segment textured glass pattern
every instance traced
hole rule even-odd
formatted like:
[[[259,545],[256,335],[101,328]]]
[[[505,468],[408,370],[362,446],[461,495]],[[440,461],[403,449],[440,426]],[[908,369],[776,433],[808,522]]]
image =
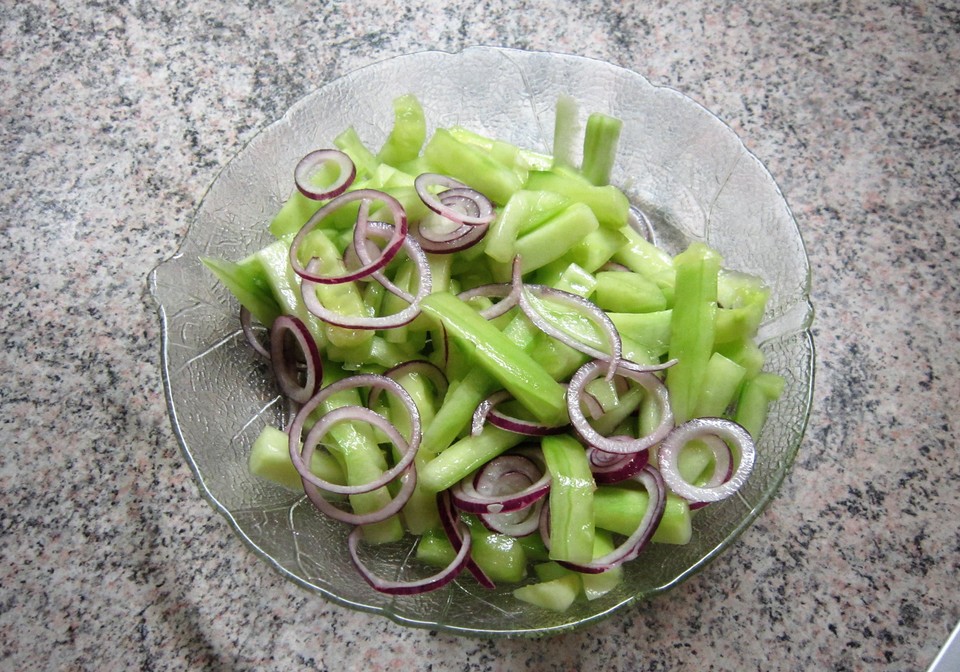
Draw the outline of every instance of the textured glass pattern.
[[[179,252],[152,272],[150,282],[162,323],[162,366],[172,423],[203,493],[257,554],[288,578],[339,603],[385,615],[401,623],[481,635],[550,633],[593,622],[637,600],[666,590],[704,566],[750,524],[774,495],[799,447],[809,411],[814,366],[808,263],[797,226],[773,178],[724,123],[678,92],[652,85],[637,73],[581,57],[475,47],[458,54],[427,52],[395,58],[354,72],[307,96],[257,137],[226,166],[204,198]],[[446,589],[420,596],[396,598],[375,593],[354,571],[345,546],[346,528],[319,515],[301,498],[247,473],[247,449],[265,424],[279,424],[284,413],[266,367],[252,356],[238,331],[238,305],[197,259],[202,254],[237,260],[269,241],[267,223],[293,189],[292,166],[308,150],[331,145],[334,136],[351,124],[370,147],[378,148],[392,125],[391,98],[410,91],[423,102],[430,128],[457,124],[537,151],[551,150],[556,96],[565,93],[579,100],[582,112],[602,111],[624,119],[621,149],[613,180],[652,218],[659,243],[676,253],[691,239],[703,239],[723,253],[726,266],[761,275],[773,288],[768,313],[761,332],[770,367],[787,378],[787,387],[761,438],[758,467],[741,495],[697,514],[693,541],[684,547],[652,547],[626,569],[626,580],[613,592],[592,602],[580,601],[561,615],[517,602],[507,587],[490,593],[467,576]],[[407,543],[371,551],[367,561],[386,576],[413,576],[419,570],[408,562],[412,547]]]

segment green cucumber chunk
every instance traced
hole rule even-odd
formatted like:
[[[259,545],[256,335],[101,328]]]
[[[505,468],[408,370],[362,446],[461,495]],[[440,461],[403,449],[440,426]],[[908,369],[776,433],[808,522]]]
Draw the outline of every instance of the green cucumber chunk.
[[[572,572],[557,579],[522,586],[513,590],[513,594],[515,598],[538,607],[560,612],[566,611],[579,595],[581,591],[581,577],[576,573]]]
[[[670,325],[671,334],[668,358],[677,360],[676,364],[668,369],[666,378],[672,409],[678,425],[694,417],[695,408],[714,346],[715,323],[717,308],[717,281],[720,265],[720,256],[704,244],[695,242],[675,258],[676,276],[676,290]]]
[[[565,388],[553,378],[522,349],[492,325],[481,317],[468,305],[450,293],[442,292],[429,295],[421,302],[422,310],[442,324],[452,339],[459,345],[471,362],[483,368],[505,388],[539,420],[547,424],[557,425],[566,417]]]
[[[555,435],[542,438],[541,446],[547,468],[552,480],[549,496],[550,559],[583,564],[588,563],[593,559],[594,529],[594,516],[593,497],[596,487],[583,446],[571,435]]]
[[[237,263],[210,257],[200,257],[201,261],[246,309],[250,311],[252,317],[265,326],[270,326],[282,311],[274,296],[265,271],[255,256]]]
[[[426,139],[426,121],[423,109],[415,96],[408,94],[393,99],[394,125],[389,135],[377,156],[378,161],[395,166],[413,160],[418,157]]]
[[[600,485],[594,494],[595,524],[597,528],[625,536],[629,536],[635,531],[647,509],[649,496],[645,490],[632,488],[625,485]],[[663,518],[652,538],[653,542],[680,545],[688,543],[692,536],[692,519],[688,504],[684,499],[668,493]]]
[[[248,462],[249,469],[252,474],[271,481],[291,490],[303,492],[301,476],[290,459],[288,433],[268,425],[263,428],[252,446]],[[310,467],[312,473],[325,480],[338,485],[344,484],[345,480],[342,468],[330,454],[318,450],[313,452]]]
[[[619,140],[623,124],[621,119],[600,113],[591,113],[587,120],[583,145],[583,159],[580,170],[586,179],[596,186],[604,186],[608,184],[615,160]]]

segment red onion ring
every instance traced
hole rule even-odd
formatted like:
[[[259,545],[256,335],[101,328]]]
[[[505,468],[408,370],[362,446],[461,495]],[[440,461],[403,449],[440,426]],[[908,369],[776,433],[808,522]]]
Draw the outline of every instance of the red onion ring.
[[[497,283],[483,285],[458,293],[458,298],[466,302],[478,297],[500,298],[501,300],[478,313],[487,320],[492,320],[506,313],[519,303],[520,287],[512,283]]]
[[[401,476],[402,485],[400,489],[387,504],[379,509],[362,514],[356,514],[339,508],[322,496],[319,488],[301,478],[305,493],[313,505],[324,514],[338,521],[353,525],[367,525],[381,522],[400,512],[413,495],[417,481],[417,473],[415,468],[410,467]],[[312,447],[303,453],[305,461],[311,459],[313,451]]]
[[[617,483],[629,479],[641,471],[649,462],[649,450],[643,450],[621,455],[610,453],[599,449],[594,446],[590,446],[586,453],[596,483],[601,484]],[[630,437],[622,437],[626,440],[630,440]]]
[[[458,527],[463,528],[462,541],[457,548],[457,555],[449,565],[439,572],[428,577],[412,581],[396,581],[384,579],[376,575],[360,560],[358,547],[362,528],[355,528],[348,537],[348,546],[352,562],[366,582],[376,590],[382,593],[394,595],[413,595],[425,593],[443,587],[456,578],[469,561],[472,544],[471,536],[463,523],[458,521]]]
[[[714,488],[729,480],[734,472],[734,457],[730,446],[724,441],[718,437],[710,435],[704,435],[698,439],[710,448],[713,453],[715,462],[713,471],[708,481],[699,487]],[[700,501],[688,503],[690,511],[706,507],[711,502]]]
[[[301,283],[301,290],[305,306],[312,314],[329,324],[349,329],[374,330],[396,328],[412,322],[420,313],[420,303],[432,290],[432,278],[428,260],[423,250],[411,236],[404,236],[401,245],[416,266],[420,276],[417,293],[407,307],[395,314],[383,316],[346,316],[326,308],[320,301],[316,294],[316,285],[310,280],[305,278]],[[368,235],[372,237],[389,237],[396,227],[382,222],[368,222],[366,229]],[[312,260],[307,268],[312,269],[316,260]]]
[[[339,485],[326,481],[307,472],[311,476],[310,483],[323,490],[339,494],[352,495],[366,493],[387,485],[404,472],[413,462],[416,450],[410,450],[410,445],[391,422],[381,415],[368,408],[360,406],[343,406],[332,410],[321,417],[308,432],[300,452],[302,456],[309,451],[310,454],[334,425],[343,422],[363,422],[371,425],[383,432],[396,448],[401,457],[395,465],[386,471],[378,478],[365,484],[349,486]],[[303,465],[309,464],[307,457],[301,457]],[[301,477],[306,475],[301,471]]]
[[[570,421],[576,431],[587,444],[609,453],[620,454],[632,453],[648,449],[663,440],[673,428],[674,421],[666,386],[654,373],[621,366],[616,369],[617,374],[631,379],[638,383],[654,396],[660,408],[660,423],[656,429],[648,435],[634,439],[624,440],[624,437],[605,437],[600,434],[589,424],[582,411],[581,402],[586,384],[600,376],[602,363],[597,361],[591,361],[586,363],[574,373],[568,385],[567,404]]]
[[[469,529],[461,520],[451,501],[449,491],[445,490],[438,493],[437,498],[438,511],[441,524],[448,539],[456,551],[461,551],[463,545],[469,545],[471,541],[471,535]],[[470,556],[465,562],[466,568],[485,589],[495,589],[496,585]]]
[[[288,432],[291,461],[304,480],[325,491],[343,494],[357,494],[375,489],[393,480],[412,463],[419,447],[422,434],[419,410],[409,393],[395,380],[376,374],[357,374],[333,383],[323,388],[301,407],[290,426]],[[397,445],[404,448],[401,458],[394,466],[373,482],[373,487],[369,484],[358,486],[341,486],[326,481],[313,474],[301,453],[301,437],[306,420],[323,402],[338,392],[363,387],[382,387],[396,395],[409,415],[410,438],[408,443],[388,420],[383,426],[374,416],[383,420],[383,417],[366,408],[357,406],[340,407],[350,409],[358,420],[375,423],[386,431],[393,441],[399,436],[402,443]],[[324,415],[310,431],[306,439],[318,432],[325,433],[317,428],[327,416],[335,413],[338,420],[342,414],[339,408]],[[308,448],[312,443],[308,440],[303,440],[303,449]]]
[[[246,341],[260,358],[270,361],[271,357],[270,353],[264,346],[254,332],[252,321],[252,315],[246,307],[241,305],[240,310],[240,317],[241,329]]]
[[[271,328],[270,345],[270,356],[276,381],[285,396],[299,403],[305,403],[318,391],[321,385],[323,370],[322,359],[316,343],[303,321],[294,316],[284,315],[276,318]],[[292,336],[305,362],[304,383],[300,383],[297,363],[288,359],[287,334]]]
[[[423,222],[419,222],[412,228],[412,234],[418,241],[425,251],[435,254],[449,254],[467,249],[475,244],[484,237],[488,229],[488,225],[481,225],[473,226],[463,225],[453,233],[443,237],[443,240],[436,240],[423,228]]]
[[[306,197],[313,200],[326,200],[340,195],[352,184],[356,176],[356,166],[347,154],[337,149],[320,149],[309,153],[302,158],[295,168],[294,177],[297,189]],[[313,186],[311,180],[314,173],[324,165],[331,162],[337,164],[339,171],[337,178],[333,183],[320,190]]]
[[[675,494],[691,502],[714,502],[722,500],[737,492],[746,481],[754,466],[756,455],[755,445],[749,433],[741,426],[733,421],[721,418],[694,418],[674,428],[662,441],[658,449],[658,463],[666,483]],[[736,449],[739,454],[739,462],[733,473],[720,484],[701,487],[695,486],[684,480],[680,474],[677,465],[680,452],[689,441],[696,439],[703,439],[710,436],[716,437],[724,442],[730,450]],[[714,472],[724,473],[720,468]]]
[[[607,314],[595,304],[584,298],[575,294],[547,286],[534,284],[525,284],[520,292],[519,307],[537,328],[574,349],[597,359],[606,361],[608,365],[608,378],[612,378],[622,358],[622,343],[619,332]],[[580,341],[556,326],[540,312],[530,301],[530,295],[535,295],[539,298],[549,298],[554,299],[588,317],[598,324],[609,342],[611,352],[606,353]]]
[[[551,426],[506,415],[496,409],[497,405],[512,398],[509,392],[504,389],[494,393],[481,402],[474,411],[471,423],[471,434],[475,436],[481,433],[484,426],[488,423],[506,431],[529,436],[547,436],[565,432],[568,425]]]
[[[493,205],[486,196],[449,176],[433,173],[422,173],[415,179],[414,186],[420,198],[429,209],[445,218],[457,223],[473,226],[486,225],[493,221],[495,214]],[[452,201],[462,205],[465,201],[471,203],[475,206],[474,214],[467,214],[450,205]],[[428,188],[434,184],[448,188],[436,196]],[[456,198],[445,203],[443,199],[445,195]]]
[[[536,462],[539,470],[542,475],[539,480],[546,478],[547,484],[543,494],[532,503],[515,511],[504,511],[500,513],[479,513],[478,517],[485,526],[494,532],[518,538],[532,534],[538,530],[540,513],[548,494],[550,477],[541,453],[538,449],[522,448],[512,453]],[[481,496],[496,496],[502,493],[506,494],[514,493],[524,488],[536,488],[539,481],[535,481],[536,471],[524,473],[516,471],[509,472],[499,479],[492,478],[484,482],[479,475],[474,482],[476,490]]]
[[[450,488],[450,497],[455,507],[470,513],[502,514],[526,509],[549,493],[551,478],[538,451],[514,451],[494,458]]]
[[[407,237],[408,225],[406,214],[400,202],[387,193],[371,189],[359,189],[346,192],[329,201],[312,216],[296,235],[291,244],[289,257],[292,268],[303,279],[322,284],[335,284],[349,282],[363,278],[382,268],[390,262],[403,245]],[[306,267],[299,261],[299,248],[310,232],[331,213],[349,203],[357,200],[364,201],[382,201],[391,212],[394,225],[392,229],[393,235],[377,259],[359,268],[338,276],[328,276],[319,273],[319,264],[311,260]]]

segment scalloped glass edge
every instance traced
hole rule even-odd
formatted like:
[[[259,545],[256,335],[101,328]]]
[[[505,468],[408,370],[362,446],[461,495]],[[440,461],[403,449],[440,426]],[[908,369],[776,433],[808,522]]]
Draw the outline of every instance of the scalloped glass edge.
[[[304,589],[346,607],[388,617],[398,624],[478,637],[505,636],[541,636],[557,634],[599,622],[634,603],[670,590],[706,567],[745,531],[773,500],[794,461],[804,435],[812,404],[815,362],[815,351],[812,333],[813,309],[810,299],[810,267],[799,228],[771,174],[745,146],[730,127],[698,103],[668,87],[653,85],[637,73],[597,60],[574,55],[485,47],[472,47],[456,53],[424,51],[386,59],[348,73],[299,99],[282,117],[259,132],[221,170],[203,196],[178,251],[149,272],[148,286],[160,319],[161,345],[161,370],[167,406],[176,439],[204,497],[250,549],[276,571]],[[419,59],[461,61],[504,58],[517,65],[524,87],[530,87],[524,67],[532,61],[555,62],[567,67],[619,78],[660,94],[679,97],[682,105],[713,124],[726,142],[735,141],[739,154],[727,177],[732,176],[743,158],[773,192],[790,223],[785,234],[791,238],[802,269],[801,287],[793,300],[765,319],[759,335],[764,346],[795,339],[802,360],[789,370],[798,374],[793,388],[799,404],[786,451],[778,456],[781,466],[751,502],[743,501],[748,511],[727,528],[724,536],[700,558],[659,585],[634,593],[585,615],[567,619],[556,615],[547,625],[528,627],[508,627],[486,627],[474,627],[415,617],[402,607],[401,602],[372,592],[369,600],[352,599],[295,573],[263,549],[246,531],[237,518],[240,513],[226,504],[208,487],[208,480],[196,458],[198,444],[192,446],[180,421],[171,349],[180,342],[171,337],[174,326],[184,329],[181,310],[168,315],[168,308],[193,289],[171,286],[162,277],[181,265],[199,265],[198,259],[187,257],[204,216],[218,187],[245,154],[272,133],[277,133],[325,93],[377,74],[382,68],[400,69]],[[654,206],[654,222],[658,235],[667,243],[701,237],[678,229],[669,216],[657,217],[659,210]],[[633,202],[651,211],[642,187],[638,189],[622,185]],[[265,239],[245,240],[246,251],[254,251]],[[220,340],[203,344],[211,348],[229,341],[230,333],[223,333]],[[188,360],[193,361],[203,356],[205,350]],[[541,127],[540,140],[547,142]],[[261,212],[261,219],[273,213]]]

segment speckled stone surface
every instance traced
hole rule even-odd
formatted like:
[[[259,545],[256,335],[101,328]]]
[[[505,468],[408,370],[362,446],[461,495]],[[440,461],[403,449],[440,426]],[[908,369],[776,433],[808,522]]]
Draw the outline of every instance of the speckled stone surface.
[[[0,9],[0,149],[2,153],[0,301],[0,670],[391,669],[478,670],[924,670],[960,616],[960,456],[955,415],[960,395],[958,236],[960,232],[960,10],[950,2],[546,2],[269,2],[6,2]],[[175,252],[204,189],[241,146],[306,92],[361,65],[426,47],[452,51],[477,44],[564,51],[608,60],[682,91],[726,119],[777,178],[800,223],[812,262],[818,360],[814,409],[798,461],[772,505],[727,553],[667,596],[637,606],[589,629],[543,641],[464,639],[406,628],[311,597],[256,560],[200,496],[168,422],[159,369],[158,320],[147,291],[146,272]]]

